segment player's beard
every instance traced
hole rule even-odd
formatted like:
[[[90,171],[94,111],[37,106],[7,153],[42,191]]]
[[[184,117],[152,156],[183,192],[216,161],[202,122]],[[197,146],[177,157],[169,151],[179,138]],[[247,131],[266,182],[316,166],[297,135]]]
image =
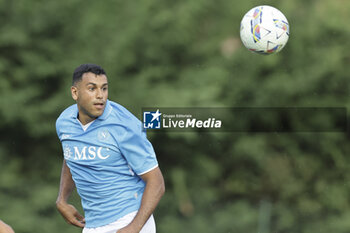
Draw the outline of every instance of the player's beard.
[[[97,118],[103,114],[105,108],[105,104],[102,105],[104,106],[100,109],[97,109],[94,103],[91,103],[91,104],[88,109],[82,106],[80,106],[79,111],[82,114],[86,116],[92,120],[96,119]]]

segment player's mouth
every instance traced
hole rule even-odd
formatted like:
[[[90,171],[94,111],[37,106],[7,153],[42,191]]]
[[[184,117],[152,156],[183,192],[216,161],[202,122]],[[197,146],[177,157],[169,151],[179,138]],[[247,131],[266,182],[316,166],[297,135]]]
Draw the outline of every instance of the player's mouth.
[[[105,104],[101,102],[102,103],[94,103],[95,108],[99,109],[97,110],[102,110],[103,109]]]

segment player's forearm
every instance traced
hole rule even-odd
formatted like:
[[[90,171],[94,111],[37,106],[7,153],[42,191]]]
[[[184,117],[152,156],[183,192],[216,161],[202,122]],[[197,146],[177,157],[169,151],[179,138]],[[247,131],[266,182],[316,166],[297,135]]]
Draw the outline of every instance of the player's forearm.
[[[65,159],[63,162],[61,174],[60,185],[58,197],[56,201],[56,205],[59,206],[60,204],[64,204],[67,203],[68,199],[75,187],[75,185],[71,175],[70,170],[67,165]]]
[[[0,219],[0,233],[14,233],[13,229],[8,225],[2,221]]]
[[[137,232],[141,230],[143,226],[152,214],[159,202],[165,191],[164,179],[158,167],[157,169],[151,177],[145,179],[146,185],[143,195],[141,204],[140,209],[139,209],[137,214],[131,224],[136,228]]]

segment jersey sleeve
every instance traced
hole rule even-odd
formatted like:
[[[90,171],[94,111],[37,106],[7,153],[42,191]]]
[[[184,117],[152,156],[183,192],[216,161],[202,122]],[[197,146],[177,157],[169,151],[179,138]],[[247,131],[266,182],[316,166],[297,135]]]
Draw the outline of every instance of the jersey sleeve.
[[[141,122],[137,120],[128,125],[123,127],[124,131],[121,135],[118,145],[122,154],[126,159],[129,165],[137,175],[141,175],[146,173],[152,170],[158,166],[158,164],[154,150],[152,145],[147,138],[145,133],[142,129]]]
[[[57,119],[56,122],[55,127],[56,125],[56,133],[60,141],[62,141],[61,138],[61,119]]]

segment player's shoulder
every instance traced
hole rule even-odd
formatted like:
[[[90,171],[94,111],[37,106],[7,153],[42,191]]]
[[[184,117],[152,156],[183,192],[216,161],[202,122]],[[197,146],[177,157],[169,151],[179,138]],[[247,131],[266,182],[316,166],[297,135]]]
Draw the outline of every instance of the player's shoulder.
[[[134,131],[136,130],[141,131],[140,128],[142,125],[141,121],[132,113],[126,108],[120,104],[112,101],[109,101],[110,105],[112,109],[112,113],[110,119],[112,121],[128,131]]]
[[[109,101],[112,108],[113,115],[112,116],[116,118],[118,118],[118,120],[125,121],[139,121],[139,119],[132,113],[126,108],[120,104],[113,101]]]
[[[72,121],[73,118],[77,116],[78,108],[77,109],[77,104],[73,104],[65,109],[60,115],[57,119],[56,122],[56,128],[60,127]]]

